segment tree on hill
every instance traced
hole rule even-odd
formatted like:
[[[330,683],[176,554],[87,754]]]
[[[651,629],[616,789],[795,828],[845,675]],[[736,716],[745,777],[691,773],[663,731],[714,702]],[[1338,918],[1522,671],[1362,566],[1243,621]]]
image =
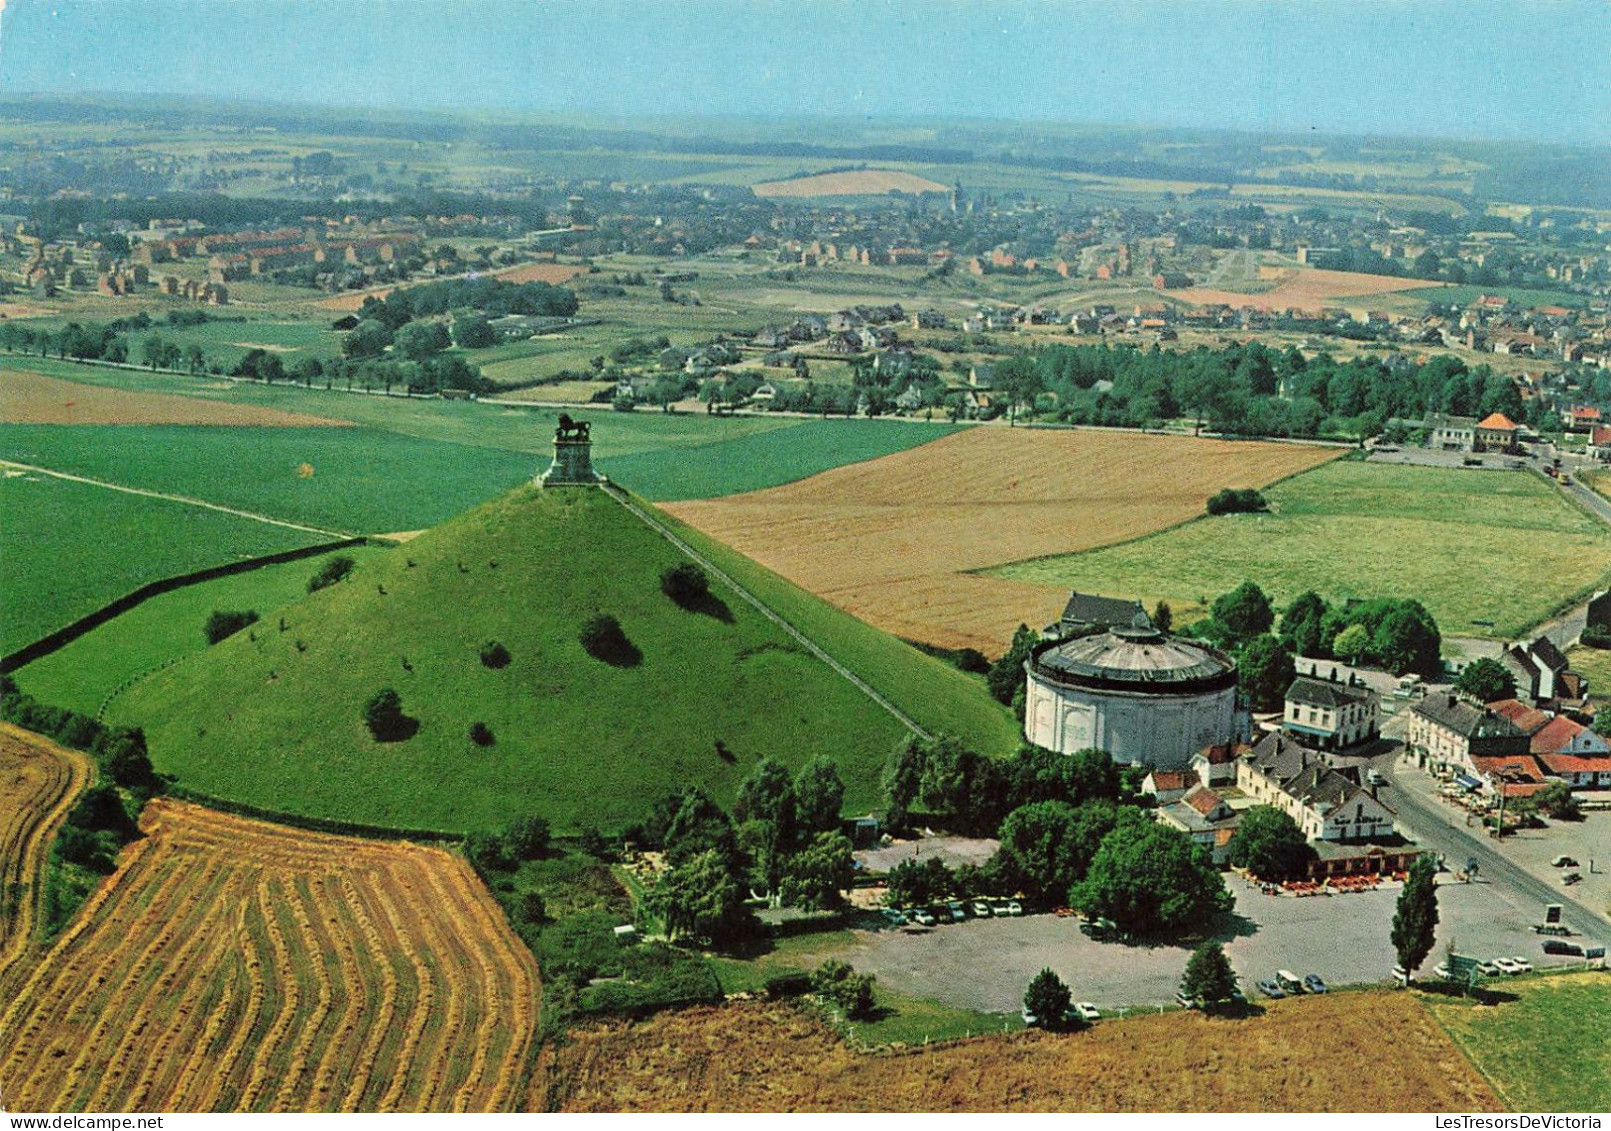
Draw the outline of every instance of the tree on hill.
[[[479,652],[479,657],[482,664],[489,669],[498,670],[507,667],[511,660],[511,656],[507,648],[501,643],[497,641],[489,641],[483,644]]]
[[[393,742],[406,740],[418,730],[418,723],[403,712],[401,697],[395,689],[385,688],[378,691],[366,702],[363,712],[363,719],[374,738],[380,742]]]
[[[1215,516],[1236,513],[1256,513],[1268,510],[1268,503],[1262,493],[1255,489],[1237,489],[1225,488],[1210,497],[1206,505],[1207,514]]]
[[[834,831],[839,827],[845,789],[835,762],[823,755],[813,759],[802,768],[794,784],[794,794],[799,825],[803,831],[812,832]]]
[[[1431,857],[1424,854],[1415,859],[1397,902],[1390,935],[1400,967],[1411,975],[1423,963],[1432,950],[1439,917],[1435,884],[1436,866]]]
[[[1156,604],[1150,616],[1154,626],[1161,632],[1170,632],[1173,625],[1173,614],[1172,609],[1168,602],[1160,599]]]
[[[1237,867],[1245,868],[1258,879],[1269,881],[1281,881],[1302,876],[1313,852],[1301,830],[1289,815],[1273,806],[1261,805],[1250,808],[1244,815],[1227,846],[1230,863]]]
[[[1215,600],[1211,608],[1212,617],[1231,642],[1242,642],[1269,631],[1273,623],[1274,615],[1269,599],[1258,585],[1251,581],[1244,581],[1240,586]]]
[[[1044,1028],[1055,1028],[1061,1025],[1071,1003],[1071,990],[1051,968],[1043,968],[1029,983],[1023,998],[1024,1013],[1035,1019],[1033,1023]]]
[[[452,326],[452,334],[455,344],[464,349],[483,349],[498,344],[498,333],[486,318],[478,315],[471,315],[456,319]]]
[[[1102,841],[1085,878],[1070,893],[1071,903],[1089,915],[1110,918],[1125,929],[1136,933],[1175,932],[1202,925],[1232,907],[1232,899],[1220,874],[1201,849],[1182,832],[1154,822],[1138,812],[1132,817],[1120,820]]]
[[[1220,943],[1210,940],[1199,945],[1188,960],[1181,984],[1181,992],[1187,997],[1211,1007],[1233,1000],[1238,988],[1236,977]]]
[[[1280,710],[1287,690],[1291,685],[1296,673],[1293,656],[1284,644],[1274,635],[1264,634],[1249,640],[1240,651],[1238,658],[1239,683],[1242,693],[1252,710],[1262,712]]]
[[[792,840],[792,831],[796,823],[796,808],[793,780],[787,767],[773,756],[767,755],[757,763],[739,786],[733,809],[733,818],[738,821],[760,820],[771,823],[781,831],[788,830],[790,834],[784,840]]]
[[[307,582],[307,592],[312,593],[337,583],[347,577],[355,567],[356,561],[348,555],[336,555],[325,560],[319,569]]]
[[[1329,642],[1324,633],[1324,621],[1329,609],[1326,602],[1312,590],[1302,594],[1291,603],[1282,615],[1278,635],[1295,654],[1315,658],[1328,658],[1330,654]]]
[[[1498,661],[1489,657],[1482,657],[1467,666],[1455,681],[1455,689],[1473,697],[1484,704],[1503,699],[1515,698],[1517,688],[1516,682],[1511,672]]]
[[[705,571],[693,562],[684,562],[666,569],[660,576],[662,591],[677,604],[685,608],[695,608],[709,595],[710,583]]]

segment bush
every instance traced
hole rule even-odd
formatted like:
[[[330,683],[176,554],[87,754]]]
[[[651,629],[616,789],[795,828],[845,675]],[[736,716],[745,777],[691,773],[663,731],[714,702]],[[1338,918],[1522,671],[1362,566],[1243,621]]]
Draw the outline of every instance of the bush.
[[[473,723],[469,729],[468,736],[472,742],[481,747],[489,747],[495,744],[495,735],[485,722],[478,721]]]
[[[1233,489],[1227,488],[1218,492],[1209,499],[1206,505],[1207,513],[1215,516],[1233,513],[1256,513],[1268,510],[1268,502],[1259,490],[1253,489]]]
[[[1049,968],[1043,968],[1029,983],[1023,999],[1024,1011],[1037,1019],[1034,1023],[1044,1028],[1055,1028],[1061,1025],[1071,1002],[1071,993],[1068,986]]]
[[[528,815],[513,821],[503,834],[504,851],[516,861],[536,860],[546,854],[550,845],[551,831],[549,822],[540,816]]]
[[[688,608],[695,606],[708,596],[710,585],[708,576],[696,563],[685,562],[662,571],[661,586],[663,592],[681,607]]]
[[[642,654],[627,637],[618,620],[613,615],[601,614],[589,619],[578,636],[583,648],[594,658],[617,667],[632,667],[641,662]]]
[[[259,620],[259,615],[255,610],[235,611],[214,610],[207,619],[204,630],[208,644],[213,646]]]
[[[490,641],[482,645],[479,655],[481,663],[489,669],[498,670],[505,668],[511,661],[511,656],[506,647],[497,641]]]
[[[363,718],[373,737],[380,742],[402,741],[412,736],[418,729],[417,721],[404,714],[399,693],[393,689],[385,688],[375,693],[367,702],[363,711]]]
[[[801,996],[812,990],[812,977],[802,972],[793,971],[768,976],[762,985],[768,998],[776,999]]]
[[[1594,624],[1585,626],[1580,638],[1580,643],[1585,646],[1598,649],[1611,649],[1611,627]]]
[[[819,998],[840,1008],[848,1019],[861,1019],[871,1014],[873,1007],[872,987],[875,980],[871,975],[857,974],[849,964],[830,958],[821,964],[810,978],[811,989]]]
[[[512,866],[505,850],[502,838],[488,833],[472,833],[464,840],[464,849],[467,857],[478,872],[484,875],[489,872],[509,870]]]
[[[356,563],[352,557],[345,555],[337,555],[328,559],[308,582],[307,591],[312,593],[341,581],[349,575],[355,567]]]

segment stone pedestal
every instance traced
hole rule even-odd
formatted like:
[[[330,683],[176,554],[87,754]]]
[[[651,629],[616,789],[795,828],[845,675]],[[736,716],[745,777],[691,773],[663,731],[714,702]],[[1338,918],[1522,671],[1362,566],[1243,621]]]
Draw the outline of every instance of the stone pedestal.
[[[603,478],[592,469],[590,459],[591,441],[586,439],[556,438],[554,442],[554,455],[552,464],[537,477],[537,482],[544,487],[565,486],[595,486],[603,482]]]

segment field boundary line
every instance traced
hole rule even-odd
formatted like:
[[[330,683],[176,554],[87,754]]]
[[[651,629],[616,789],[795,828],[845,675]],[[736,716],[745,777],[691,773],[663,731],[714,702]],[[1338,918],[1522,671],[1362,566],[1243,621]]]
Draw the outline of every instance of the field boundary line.
[[[1427,1014],[1431,1021],[1463,1058],[1472,1069],[1492,1090],[1495,1096],[1511,1111],[1518,1111],[1514,1102],[1500,1085],[1472,1056],[1466,1044],[1443,1020],[1427,1001],[1418,998],[1417,1004]]]
[[[0,467],[40,474],[68,481],[100,487],[106,489],[208,509],[272,525],[333,538],[351,538],[356,536],[353,532],[329,529],[291,521],[186,496],[132,487],[94,478],[4,459],[0,459]]]
[[[757,610],[834,671],[855,686],[909,730],[925,740],[932,740],[934,736],[864,680],[792,624],[788,620],[702,554],[665,524],[641,507],[622,489],[606,482],[602,488],[608,495]]]

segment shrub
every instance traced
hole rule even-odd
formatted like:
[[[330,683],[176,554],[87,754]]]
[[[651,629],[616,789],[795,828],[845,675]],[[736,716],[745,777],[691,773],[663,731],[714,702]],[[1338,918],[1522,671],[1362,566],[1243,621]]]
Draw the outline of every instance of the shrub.
[[[600,614],[590,619],[584,626],[579,636],[580,642],[588,654],[601,661],[619,667],[631,667],[642,661],[642,654],[626,636],[617,618],[608,614]]]
[[[506,853],[515,860],[534,860],[544,855],[549,847],[551,836],[550,823],[545,819],[534,814],[515,819],[503,834],[503,843]]]
[[[386,688],[375,693],[367,702],[363,711],[363,718],[373,737],[380,742],[400,741],[411,737],[418,728],[417,722],[403,713],[400,695],[394,689]]]
[[[1580,642],[1585,646],[1600,649],[1611,649],[1611,627],[1594,624],[1586,625],[1581,635]]]
[[[508,871],[512,865],[505,851],[502,838],[488,833],[472,833],[464,840],[464,849],[467,857],[473,866],[482,874],[495,871]]]
[[[214,610],[205,623],[204,632],[209,645],[214,645],[231,636],[259,620],[259,614],[254,610],[234,611]]]
[[[803,972],[791,971],[768,976],[763,984],[764,991],[769,998],[776,999],[800,996],[812,990],[812,978]]]
[[[1237,489],[1225,488],[1209,498],[1206,505],[1207,513],[1214,516],[1233,513],[1254,513],[1266,511],[1269,505],[1262,493],[1255,489]]]
[[[872,1012],[873,1004],[872,987],[875,979],[871,975],[857,974],[849,964],[830,958],[821,964],[811,976],[810,983],[812,991],[823,1000],[839,1007],[849,1019],[865,1018]]]
[[[489,669],[498,670],[505,668],[511,661],[511,656],[506,647],[498,641],[490,641],[482,645],[479,655],[481,663]]]
[[[710,586],[709,579],[704,570],[693,562],[686,562],[667,568],[661,575],[661,587],[663,592],[680,606],[687,608],[695,606],[708,595]]]
[[[1023,999],[1024,1009],[1027,1014],[1036,1018],[1036,1024],[1048,1028],[1055,1028],[1062,1023],[1071,1002],[1071,994],[1068,986],[1050,968],[1043,968],[1029,983]]]
[[[345,555],[337,555],[326,560],[317,573],[310,578],[307,587],[308,592],[312,593],[341,581],[351,573],[356,564],[352,557]]]
[[[495,744],[495,736],[487,724],[481,721],[477,721],[470,726],[468,734],[471,741],[482,747],[489,747]]]

